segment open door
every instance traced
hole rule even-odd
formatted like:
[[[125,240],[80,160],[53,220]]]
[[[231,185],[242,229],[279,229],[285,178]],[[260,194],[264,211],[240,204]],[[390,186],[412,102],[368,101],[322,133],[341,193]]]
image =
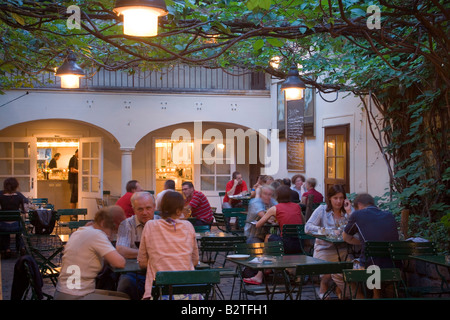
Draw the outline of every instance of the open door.
[[[79,162],[78,160],[79,168],[79,191],[78,208],[88,208],[88,218],[93,218],[97,210],[97,203],[96,198],[103,198],[103,154],[102,137],[91,137],[89,138],[80,138],[79,151]]]
[[[8,137],[0,138],[0,189],[3,189],[3,182],[6,178],[15,177],[19,183],[19,191],[27,197],[36,197],[37,193],[37,172],[36,168],[37,160],[37,146],[35,137],[26,137],[20,138]]]

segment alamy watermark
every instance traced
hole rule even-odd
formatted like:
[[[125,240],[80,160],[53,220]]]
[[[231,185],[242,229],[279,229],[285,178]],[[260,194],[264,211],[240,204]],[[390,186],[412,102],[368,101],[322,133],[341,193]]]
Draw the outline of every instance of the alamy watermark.
[[[193,164],[255,164],[259,163],[264,166],[261,170],[261,174],[268,175],[273,175],[277,173],[279,169],[279,146],[278,129],[260,129],[257,131],[253,129],[225,129],[225,136],[221,130],[214,128],[209,128],[203,132],[202,121],[194,121],[194,136],[193,138],[189,130],[183,128],[175,129],[172,133],[171,140],[180,142],[174,144],[172,160],[174,164],[189,163],[191,160],[190,147],[193,140]]]
[[[371,30],[374,29],[381,29],[381,12],[380,8],[376,5],[371,5],[367,8],[366,12],[369,14],[373,14],[372,15],[368,17],[366,22],[367,28]]]
[[[81,11],[79,6],[75,5],[72,5],[67,8],[66,13],[71,14],[69,18],[67,19],[66,23],[67,27],[69,30],[76,29],[81,29]]]

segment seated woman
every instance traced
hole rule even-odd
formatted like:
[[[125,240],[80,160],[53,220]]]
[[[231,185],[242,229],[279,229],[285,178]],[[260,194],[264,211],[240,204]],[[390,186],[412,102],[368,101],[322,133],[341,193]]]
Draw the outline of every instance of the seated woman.
[[[195,230],[191,222],[180,219],[184,206],[184,200],[182,195],[177,192],[167,192],[162,198],[160,215],[162,219],[156,220],[151,220],[146,223],[142,233],[138,256],[138,261],[141,268],[147,268],[145,291],[143,299],[151,299],[153,281],[158,271],[171,271],[194,270],[199,261],[199,254],[195,234]],[[182,297],[174,295],[174,299],[178,299]],[[199,296],[191,296],[190,298],[199,298]]]
[[[291,198],[291,189],[285,185],[280,186],[276,189],[278,204],[268,209],[264,216],[256,223],[256,228],[262,228],[271,218],[275,218],[279,225],[280,230],[282,230],[285,224],[303,224],[303,219],[300,206],[296,203],[290,202]],[[301,250],[299,239],[294,237],[284,238],[281,232],[281,235],[272,234],[268,237],[268,241],[283,241],[284,251],[287,254],[299,253]],[[260,270],[255,276],[242,280],[249,284],[261,284],[263,279],[263,274]]]
[[[329,188],[327,195],[326,205],[320,205],[312,214],[305,226],[305,233],[317,233],[320,228],[337,228],[346,220],[353,209],[350,202],[347,198],[343,185],[334,185]],[[332,262],[337,262],[347,254],[347,247],[344,243],[338,247],[339,257],[334,244],[317,238],[315,241],[313,257]],[[321,279],[319,295],[321,298],[328,289],[328,282],[331,281],[331,275],[323,275]]]
[[[119,224],[126,218],[123,209],[118,206],[111,206],[99,210],[96,214],[93,223],[87,226],[80,228],[71,235],[65,247],[62,262],[61,272],[59,277],[54,296],[55,300],[121,300],[128,299],[127,295],[116,291],[100,290],[95,288],[96,278],[100,271],[102,270],[104,261],[116,268],[124,268],[126,262],[124,257],[118,253],[112,244],[110,239],[117,232]]]
[[[273,234],[269,236],[268,241],[283,241],[284,249],[285,253],[288,254],[301,253],[301,247],[298,238],[288,237],[290,238],[283,238],[282,230],[285,224],[303,224],[303,216],[299,204],[291,202],[291,190],[287,185],[283,185],[276,189],[278,204],[268,210],[264,216],[257,222],[256,227],[261,227],[272,217],[274,217],[278,223],[281,233],[280,235]]]
[[[0,191],[0,207],[2,211],[14,211],[19,210],[23,212],[25,211],[24,204],[29,202],[28,200],[22,193],[18,192],[19,184],[18,180],[13,177],[4,180],[3,187],[4,187],[3,191]],[[16,248],[17,252],[25,253],[21,235],[22,231],[19,222],[15,221],[0,221],[0,231],[7,232],[17,232],[16,237]],[[10,234],[0,235],[0,249],[2,253],[2,256],[8,257],[11,255],[10,244]]]

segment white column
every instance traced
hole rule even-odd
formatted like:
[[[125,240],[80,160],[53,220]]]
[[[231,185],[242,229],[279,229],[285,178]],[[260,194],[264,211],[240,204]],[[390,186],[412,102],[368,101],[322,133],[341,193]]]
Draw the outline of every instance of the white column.
[[[132,180],[132,153],[134,150],[134,148],[121,148],[122,155],[121,176],[121,189],[122,195],[126,193],[126,185],[128,181]]]

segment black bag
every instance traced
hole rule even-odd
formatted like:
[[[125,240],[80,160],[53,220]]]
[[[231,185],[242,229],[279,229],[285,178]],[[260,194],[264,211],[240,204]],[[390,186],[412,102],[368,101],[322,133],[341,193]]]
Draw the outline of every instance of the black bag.
[[[56,211],[48,209],[36,209],[38,210],[29,211],[29,216],[30,222],[35,228],[35,234],[52,234],[56,221]]]

